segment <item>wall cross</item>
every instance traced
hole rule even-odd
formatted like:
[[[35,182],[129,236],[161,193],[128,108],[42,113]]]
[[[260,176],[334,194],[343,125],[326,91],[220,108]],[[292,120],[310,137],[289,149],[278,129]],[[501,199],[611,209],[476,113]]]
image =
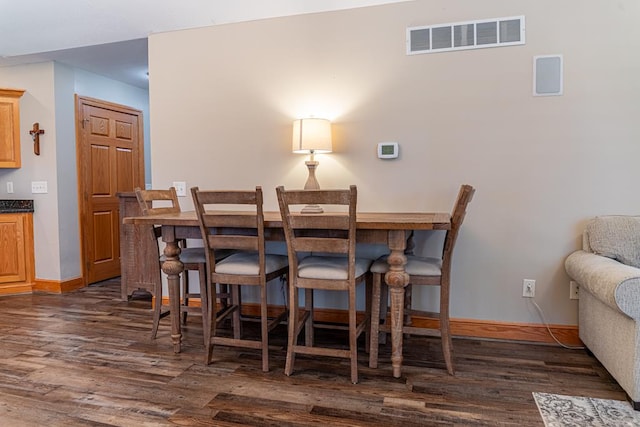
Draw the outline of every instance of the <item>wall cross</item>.
[[[33,129],[29,132],[33,139],[34,143],[34,154],[36,155],[40,155],[40,135],[44,134],[45,132],[44,130],[39,128],[39,123],[37,122],[33,124]]]

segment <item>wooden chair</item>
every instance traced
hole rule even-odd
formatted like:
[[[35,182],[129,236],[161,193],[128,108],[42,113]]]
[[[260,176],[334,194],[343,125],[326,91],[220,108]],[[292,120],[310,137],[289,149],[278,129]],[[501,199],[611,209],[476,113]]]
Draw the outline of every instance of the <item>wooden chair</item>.
[[[180,259],[184,265],[181,305],[181,321],[186,324],[188,312],[201,312],[200,308],[189,305],[189,298],[200,298],[200,292],[194,292],[190,290],[188,271],[198,271],[200,283],[205,283],[206,277],[206,263],[204,247],[196,247],[188,248],[185,241],[180,241],[181,248]],[[167,190],[143,190],[136,188],[135,193],[143,215],[181,212],[174,186]],[[162,311],[162,284],[159,275],[157,282],[153,284],[154,292],[153,322],[151,338],[155,339],[161,318],[169,314],[169,310]],[[161,236],[161,227],[150,227],[150,232],[154,233],[155,241]],[[159,254],[160,267],[165,259],[165,255]]]
[[[263,208],[263,195],[261,187],[256,187],[255,191],[200,191],[197,186],[191,190],[206,250],[207,270],[206,290],[208,303],[203,315],[203,323],[205,331],[206,364],[211,363],[214,344],[262,349],[262,369],[265,373],[269,370],[268,333],[286,317],[287,311],[284,307],[282,313],[273,319],[267,318],[267,283],[276,278],[286,276],[288,261],[286,256],[267,254],[265,247]],[[242,339],[240,285],[257,286],[260,290],[260,309],[261,341]],[[218,312],[215,308],[216,283],[230,286],[232,303]],[[217,336],[216,331],[217,325],[232,314],[233,337]],[[225,251],[231,250],[235,252],[220,261],[216,256],[220,250]],[[244,209],[239,211],[229,208]]]
[[[431,258],[408,255],[405,269],[410,277],[405,296],[405,313],[409,319],[411,315],[439,318],[439,330],[416,327],[406,323],[403,327],[403,333],[407,334],[437,336],[441,337],[445,363],[449,374],[454,375],[454,370],[452,358],[452,344],[449,321],[450,276],[453,253],[458,234],[466,213],[467,207],[473,196],[475,189],[469,185],[462,185],[453,210],[451,222],[451,229],[446,232],[442,256],[441,258]],[[380,322],[380,309],[384,309],[386,315],[387,306],[386,299],[381,305],[381,292],[386,298],[387,287],[382,276],[388,271],[388,264],[386,258],[381,258],[373,263],[370,270],[373,274],[372,307],[371,311],[370,368],[376,368],[378,363],[378,351],[379,331],[390,333],[390,325]],[[411,287],[416,285],[438,286],[440,290],[440,307],[439,312],[433,313],[410,309]]]
[[[357,338],[368,327],[368,318],[366,314],[361,322],[357,324],[356,311],[356,285],[366,279],[371,260],[355,258],[356,240],[356,213],[357,191],[355,185],[346,190],[286,190],[281,186],[276,188],[288,250],[290,294],[288,344],[285,371],[286,376],[292,374],[296,354],[349,358],[351,363],[351,382],[358,383],[357,356]],[[313,314],[313,289],[348,291],[348,350],[332,348],[314,347],[313,336],[314,323]],[[326,205],[326,210],[332,205],[342,206],[342,212],[327,212],[319,214],[303,214],[291,211],[291,205]],[[298,293],[298,289],[304,289],[305,297],[305,313],[300,316]],[[305,345],[298,345],[298,337],[304,325],[305,329]]]

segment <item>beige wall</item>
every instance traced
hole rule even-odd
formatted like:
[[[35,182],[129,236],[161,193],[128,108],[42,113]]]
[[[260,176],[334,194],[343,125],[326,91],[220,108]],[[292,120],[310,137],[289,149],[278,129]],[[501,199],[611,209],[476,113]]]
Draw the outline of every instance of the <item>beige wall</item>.
[[[277,209],[274,186],[301,187],[306,179],[305,157],[290,153],[291,120],[312,114],[329,118],[334,122],[335,153],[319,156],[318,178],[323,188],[359,185],[359,210],[450,210],[460,183],[473,184],[477,189],[456,249],[453,274],[452,317],[540,323],[540,319],[528,300],[521,298],[523,278],[537,280],[536,299],[552,323],[575,324],[577,303],[568,299],[568,281],[563,265],[565,257],[579,246],[580,231],[587,218],[601,213],[638,214],[640,202],[633,185],[640,182],[640,126],[638,122],[640,91],[640,3],[633,0],[610,2],[557,1],[445,0],[419,1],[218,26],[150,36],[150,96],[153,186],[164,187],[178,180],[205,188],[248,188],[261,184],[266,191],[266,209]],[[525,14],[527,44],[522,46],[405,56],[406,27]],[[546,54],[564,55],[564,96],[532,97],[532,57]],[[375,156],[377,142],[399,141],[401,155],[396,161],[381,161]],[[183,208],[192,207],[190,198],[183,198]],[[419,295],[428,307],[428,294]]]

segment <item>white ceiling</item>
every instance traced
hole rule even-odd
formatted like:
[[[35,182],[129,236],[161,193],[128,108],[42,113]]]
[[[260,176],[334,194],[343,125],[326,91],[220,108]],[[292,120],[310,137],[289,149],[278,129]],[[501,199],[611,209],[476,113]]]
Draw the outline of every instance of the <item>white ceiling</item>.
[[[53,60],[147,89],[147,37],[154,33],[273,17],[351,8],[404,1],[405,0],[66,0],[0,0],[0,67]]]

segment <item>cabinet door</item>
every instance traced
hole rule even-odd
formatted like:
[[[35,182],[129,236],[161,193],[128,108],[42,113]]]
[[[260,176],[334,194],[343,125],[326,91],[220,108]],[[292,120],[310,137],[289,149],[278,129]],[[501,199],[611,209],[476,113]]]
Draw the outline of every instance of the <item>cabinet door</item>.
[[[23,282],[26,280],[25,249],[25,232],[23,219],[23,215],[15,214],[0,214],[0,283],[19,282]]]
[[[18,168],[21,166],[20,147],[20,132],[19,99],[22,95],[24,90],[0,89],[0,167],[5,168]]]

